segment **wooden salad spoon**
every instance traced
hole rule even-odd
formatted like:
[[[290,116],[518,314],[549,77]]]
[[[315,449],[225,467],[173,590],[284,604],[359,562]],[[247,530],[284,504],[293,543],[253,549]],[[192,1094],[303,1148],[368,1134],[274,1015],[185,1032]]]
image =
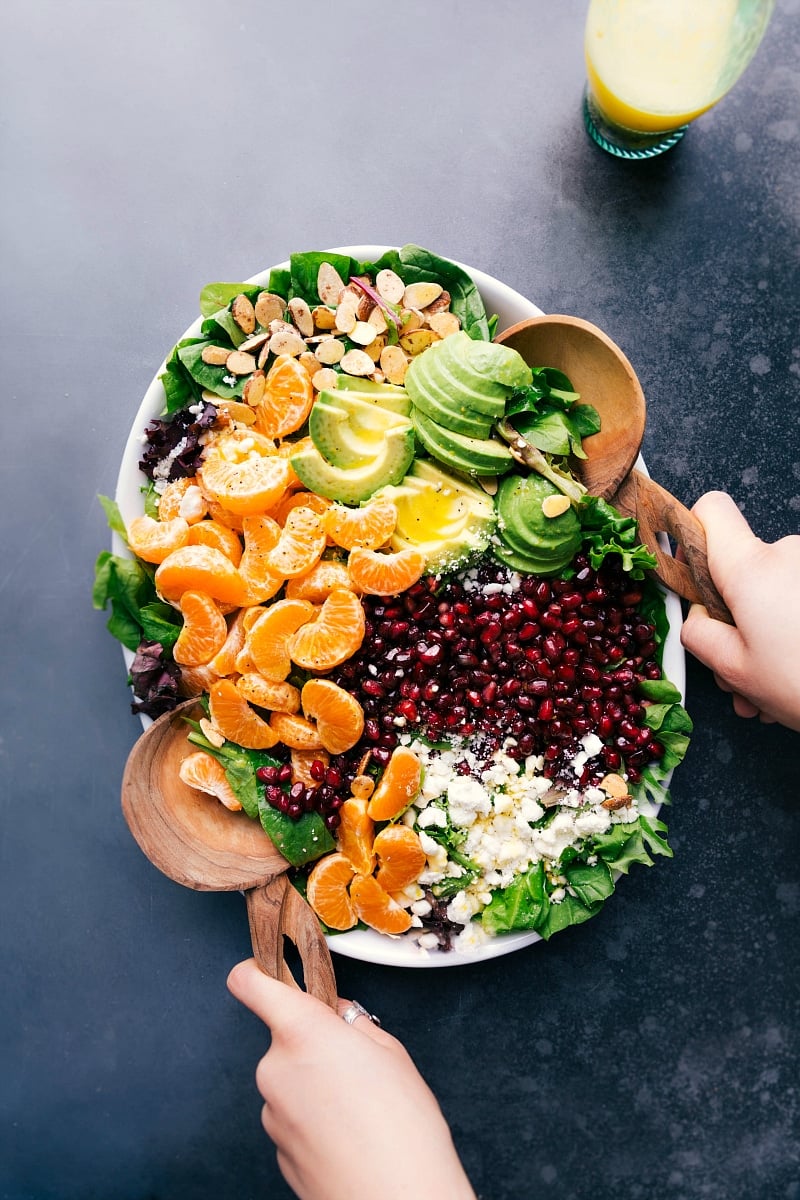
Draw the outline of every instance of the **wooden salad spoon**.
[[[290,883],[286,874],[289,866],[257,821],[243,813],[229,810],[215,798],[195,791],[179,778],[180,761],[196,750],[187,740],[188,728],[183,717],[204,715],[195,699],[158,718],[138,739],[128,757],[122,783],[122,807],[127,824],[143,852],[160,871],[183,886],[202,891],[242,890],[245,896],[254,956],[260,968],[268,975],[298,987],[285,957],[284,937],[295,945],[302,961],[305,989],[335,1009],[337,1000],[334,972],[325,936],[310,906]]]
[[[655,574],[666,586],[689,601],[703,603],[712,617],[733,624],[732,618],[709,574],[705,531],[695,516],[666,490],[635,466],[645,432],[646,406],[642,387],[627,357],[615,343],[595,325],[574,316],[545,315],[520,321],[500,333],[495,340],[514,348],[530,366],[552,366],[565,373],[584,402],[595,406],[600,416],[601,432],[584,439],[585,460],[575,460],[575,469],[589,493],[606,499],[624,514],[637,518],[641,539],[656,558]],[[658,532],[668,533],[683,551],[685,562],[675,558],[658,542]]]

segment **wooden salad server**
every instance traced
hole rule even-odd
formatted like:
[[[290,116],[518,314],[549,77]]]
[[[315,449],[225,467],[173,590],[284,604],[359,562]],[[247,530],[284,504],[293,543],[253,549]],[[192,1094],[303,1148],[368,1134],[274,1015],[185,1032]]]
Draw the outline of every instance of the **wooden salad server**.
[[[545,315],[520,321],[497,335],[496,341],[514,348],[530,366],[553,366],[568,376],[583,402],[593,405],[600,415],[601,432],[584,439],[585,460],[575,460],[576,471],[588,491],[609,501],[624,514],[636,517],[642,541],[657,559],[655,574],[666,586],[687,600],[704,604],[711,616],[731,624],[733,620],[709,573],[705,532],[697,518],[666,490],[635,466],[645,432],[646,406],[642,387],[628,359],[614,342],[596,326],[575,316]],[[674,558],[659,544],[657,533],[667,532],[682,549],[685,561]]]
[[[128,757],[122,783],[122,807],[127,824],[143,852],[160,871],[183,886],[205,891],[242,890],[245,896],[254,956],[260,968],[268,975],[298,987],[284,956],[284,938],[288,938],[300,953],[306,990],[335,1009],[337,1000],[335,975],[325,936],[312,909],[287,879],[288,864],[259,824],[242,812],[232,812],[214,798],[187,787],[178,774],[181,760],[197,749],[187,739],[188,729],[183,717],[204,715],[194,699],[157,719],[138,739]]]

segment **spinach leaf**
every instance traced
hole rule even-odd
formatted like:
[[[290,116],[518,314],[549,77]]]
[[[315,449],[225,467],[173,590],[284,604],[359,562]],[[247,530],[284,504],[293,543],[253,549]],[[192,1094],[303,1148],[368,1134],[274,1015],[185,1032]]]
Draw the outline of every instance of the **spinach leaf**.
[[[482,912],[480,918],[483,927],[489,935],[523,929],[531,930],[538,928],[547,904],[544,886],[544,864],[540,861],[516,878],[508,887],[494,891],[490,903]]]
[[[357,263],[349,256],[327,252],[315,251],[293,254],[290,259],[290,285],[291,297],[302,297],[313,307],[321,302],[317,288],[317,279],[320,265],[324,262],[329,263],[339,274],[344,282],[347,283]]]
[[[414,244],[406,244],[399,250],[400,275],[406,283],[428,280],[439,283],[451,296],[450,310],[460,318],[462,327],[473,339],[491,341],[491,333],[484,304],[478,288],[468,273],[454,263]]]
[[[582,923],[598,913],[602,905],[602,901],[589,905],[584,904],[578,897],[567,893],[561,902],[555,903],[548,899],[537,927],[537,931],[545,940],[549,940],[553,935],[570,926]]]
[[[227,740],[221,747],[214,746],[205,736],[197,723],[187,718],[187,724],[192,728],[187,739],[218,760],[224,768],[229,783],[246,814],[253,819],[259,819],[259,800],[262,790],[258,782],[256,772],[259,767],[280,765],[277,760],[261,751],[247,750]]]
[[[594,905],[599,905],[614,892],[614,882],[611,872],[603,859],[592,865],[582,864],[566,868],[564,872],[567,879],[569,887],[583,904],[590,908]]]
[[[672,858],[672,852],[665,839],[661,835],[667,832],[665,824],[655,818],[649,819],[641,815],[633,822],[614,825],[605,833],[592,836],[593,852],[614,871],[619,871],[627,875],[631,865],[637,863],[648,867],[653,865],[653,860],[648,852]]]
[[[165,365],[165,369],[159,377],[165,392],[166,400],[166,413],[173,413],[201,400],[202,387],[194,382],[190,373],[181,361],[180,352],[187,347],[200,343],[205,344],[205,339],[189,338],[177,343]]]
[[[227,309],[235,297],[241,294],[246,294],[252,301],[261,289],[251,284],[239,283],[216,282],[205,285],[200,294],[200,312],[203,317],[212,317],[223,309]]]
[[[291,286],[291,271],[285,268],[283,269],[273,269],[270,274],[267,290],[286,299],[290,298]]]
[[[105,514],[108,526],[111,530],[117,533],[127,542],[127,531],[117,503],[107,496],[100,494],[98,498]]]
[[[231,379],[226,367],[210,365],[202,361],[202,353],[204,348],[211,343],[207,340],[181,346],[178,350],[179,359],[200,391],[207,389],[224,398],[241,397],[246,380],[244,376],[235,377],[235,383],[225,382]]]
[[[276,847],[293,866],[300,866],[317,859],[335,848],[335,841],[327,829],[321,816],[316,812],[305,813],[299,820],[295,821],[272,807],[263,796],[258,796],[258,811],[262,826]]]
[[[98,610],[105,610],[111,604],[111,615],[107,623],[108,631],[131,651],[135,651],[144,637],[142,611],[148,606],[159,602],[153,581],[153,574],[139,559],[129,559],[104,551],[99,555],[95,565],[95,576],[93,590],[93,607]]]
[[[143,640],[160,643],[165,651],[171,651],[180,633],[182,626],[182,621],[180,615],[172,606],[158,601],[142,605],[138,615]]]

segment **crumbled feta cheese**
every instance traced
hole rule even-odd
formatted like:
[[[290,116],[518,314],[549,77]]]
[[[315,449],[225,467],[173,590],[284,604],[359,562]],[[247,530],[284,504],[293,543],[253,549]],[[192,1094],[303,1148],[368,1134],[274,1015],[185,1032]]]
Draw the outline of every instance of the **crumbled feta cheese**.
[[[441,828],[446,828],[448,822],[447,815],[444,810],[434,805],[430,805],[421,813],[417,819],[417,824],[418,828],[423,829],[433,826]]]

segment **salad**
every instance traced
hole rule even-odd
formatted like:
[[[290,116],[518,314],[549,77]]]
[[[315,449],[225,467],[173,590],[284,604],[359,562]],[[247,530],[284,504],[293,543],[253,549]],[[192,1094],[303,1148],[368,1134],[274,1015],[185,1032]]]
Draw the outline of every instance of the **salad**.
[[[198,719],[187,720],[187,752],[179,774],[204,802],[224,804],[260,824],[292,865],[292,877],[329,933],[364,927],[414,943],[420,954],[471,951],[501,934],[525,930],[545,937],[596,914],[629,867],[671,854],[657,809],[667,798],[665,782],[686,751],[692,724],[662,666],[668,624],[663,594],[647,574],[655,561],[638,540],[635,522],[584,489],[571,469],[600,420],[563,374],[546,364],[530,366],[512,349],[491,341],[496,325],[468,271],[415,245],[364,262],[333,252],[300,253],[270,274],[268,285],[214,283],[202,290],[200,332],[175,345],[161,376],[165,410],[141,434],[142,514],[125,523],[115,502],[102,498],[111,526],[130,548],[127,556],[104,551],[97,560],[94,603],[111,611],[108,628],[132,654],[133,711],[155,717],[196,696]]]

